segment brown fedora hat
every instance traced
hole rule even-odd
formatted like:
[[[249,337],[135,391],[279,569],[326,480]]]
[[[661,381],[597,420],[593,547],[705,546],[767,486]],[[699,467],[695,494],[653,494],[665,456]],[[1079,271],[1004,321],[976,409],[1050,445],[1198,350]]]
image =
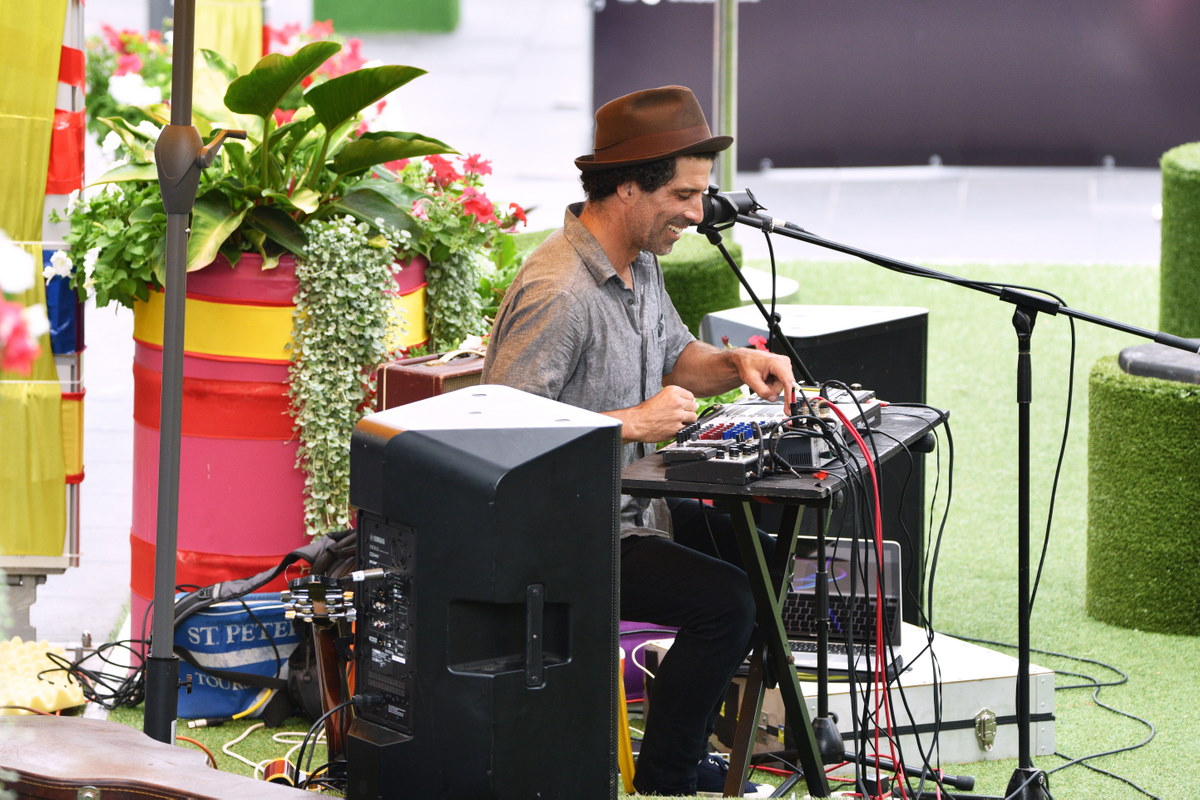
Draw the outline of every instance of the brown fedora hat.
[[[585,172],[640,164],[671,157],[695,153],[720,151],[729,147],[733,140],[731,136],[713,136],[698,101],[691,90],[682,86],[665,86],[622,96],[601,106],[595,115],[594,153],[576,158],[575,165]]]

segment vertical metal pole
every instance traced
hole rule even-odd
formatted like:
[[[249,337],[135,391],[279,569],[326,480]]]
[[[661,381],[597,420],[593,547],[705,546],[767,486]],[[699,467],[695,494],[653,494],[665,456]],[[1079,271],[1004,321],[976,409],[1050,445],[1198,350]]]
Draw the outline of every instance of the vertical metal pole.
[[[717,182],[724,191],[732,190],[735,179],[737,160],[736,125],[737,117],[737,56],[738,22],[737,0],[717,0],[714,13],[714,62],[713,85],[714,89],[713,112],[714,134],[735,136],[735,142],[717,158]]]
[[[146,708],[143,732],[159,741],[174,743],[177,714],[179,664],[173,652],[175,570],[178,525],[184,322],[188,231],[200,170],[196,160],[202,143],[197,129],[191,125],[194,30],[194,0],[178,0],[173,23],[172,107],[171,122],[162,132],[155,148],[160,187],[167,216],[165,257],[166,266],[159,461],[155,553],[154,608],[150,656],[146,660]]]
[[[1018,667],[1016,679],[1016,711],[1018,731],[1018,763],[1006,790],[1006,797],[1016,800],[1044,800],[1048,797],[1046,774],[1034,766],[1032,755],[1030,696],[1031,599],[1030,563],[1031,557],[1030,534],[1030,459],[1032,383],[1031,354],[1031,339],[1037,311],[1018,306],[1012,318],[1018,342],[1017,384],[1018,422],[1018,644]]]

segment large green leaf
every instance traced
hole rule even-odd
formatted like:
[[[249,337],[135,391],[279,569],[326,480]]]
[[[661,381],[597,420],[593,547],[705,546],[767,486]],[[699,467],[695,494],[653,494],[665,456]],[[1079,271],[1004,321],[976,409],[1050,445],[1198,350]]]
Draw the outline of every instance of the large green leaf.
[[[301,226],[290,216],[277,207],[269,206],[256,206],[249,211],[245,218],[245,224],[257,231],[286,250],[298,256],[303,256],[307,238]],[[266,256],[267,254],[260,245],[259,250]]]
[[[418,157],[433,154],[454,153],[458,152],[440,140],[409,132],[382,132],[374,135],[365,135],[357,140],[345,144],[334,158],[332,164],[334,171],[340,174],[349,174],[376,165],[399,159]]]
[[[321,194],[306,188],[298,188],[290,194],[282,192],[264,191],[261,195],[269,201],[289,208],[293,208],[310,215],[319,208],[321,201]]]
[[[153,153],[156,143],[156,138],[137,128],[127,120],[121,117],[108,117],[97,120],[102,124],[111,129],[121,140],[130,153],[131,162],[140,163],[153,162]]]
[[[224,105],[223,97],[230,83],[239,77],[237,68],[218,52],[208,49],[202,48],[197,51],[193,77],[193,118],[200,118],[210,122],[227,120],[231,115]]]
[[[387,65],[378,67],[361,69],[313,86],[305,94],[305,100],[312,107],[318,118],[327,131],[332,131],[352,118],[366,108],[415,78],[425,74],[425,70],[409,66],[395,65]]]
[[[158,182],[157,168],[155,164],[145,164],[127,163],[113,168],[96,179],[91,185],[135,181],[145,181]]]
[[[331,204],[335,212],[346,213],[377,227],[381,226],[388,229],[406,230],[415,237],[419,235],[419,223],[411,217],[409,210],[411,203],[400,205],[393,197],[389,197],[372,188],[360,188],[347,194]],[[413,199],[422,196],[414,191]]]
[[[239,77],[230,84],[224,98],[225,106],[235,113],[251,114],[265,118],[270,116],[285,96],[291,90],[342,47],[339,43],[327,41],[317,41],[306,45],[291,56],[275,53],[270,54],[261,59],[249,73]]]
[[[247,210],[235,211],[225,196],[214,190],[206,193],[196,199],[192,215],[191,230],[188,246],[187,270],[192,271],[202,268],[213,261],[224,243],[240,227]]]

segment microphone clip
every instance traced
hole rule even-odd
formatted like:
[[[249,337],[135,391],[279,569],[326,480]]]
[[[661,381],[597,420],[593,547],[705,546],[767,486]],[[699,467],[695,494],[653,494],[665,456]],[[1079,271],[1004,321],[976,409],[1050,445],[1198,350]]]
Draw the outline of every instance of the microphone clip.
[[[704,211],[703,219],[697,226],[698,232],[709,236],[710,240],[720,231],[730,228],[737,222],[740,215],[757,215],[758,211],[766,209],[754,197],[749,189],[738,192],[722,193],[717,185],[710,185],[702,199]]]

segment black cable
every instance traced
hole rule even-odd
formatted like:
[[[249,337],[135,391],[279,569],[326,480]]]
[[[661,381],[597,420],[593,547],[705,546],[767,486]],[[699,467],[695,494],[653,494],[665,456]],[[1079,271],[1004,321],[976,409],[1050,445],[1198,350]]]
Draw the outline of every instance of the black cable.
[[[302,740],[296,756],[295,767],[298,775],[304,767],[304,757],[310,738],[313,742],[313,750],[307,755],[311,766],[312,754],[316,747],[316,739],[319,735],[320,728],[329,717],[356,702],[356,696],[338,704],[321,715],[312,725]]]
[[[937,530],[932,565],[926,556],[929,575],[928,590],[928,609],[932,610],[934,576],[937,564],[937,557],[944,534],[952,495],[953,453],[953,440],[947,416],[944,411],[920,403],[893,403],[888,405],[891,413],[902,414],[899,410],[905,407],[921,408],[935,412],[946,431],[948,444],[948,467],[950,475],[947,481],[947,496],[940,522],[934,526],[933,512],[936,506],[936,489],[940,489],[941,467],[940,447],[938,451],[937,474],[938,480],[935,486],[935,496],[930,502],[930,530]],[[932,648],[934,633],[929,615],[918,605],[922,626],[926,636],[926,644],[918,656],[930,653],[933,681],[932,691],[934,703],[934,734],[928,750],[922,745],[920,735],[915,735],[918,750],[924,769],[932,772],[933,779],[944,792],[945,789],[937,778],[941,764],[934,764],[931,755],[938,751],[938,740],[942,715],[942,703],[940,669],[936,655]],[[912,712],[902,685],[897,683],[906,712],[912,719]],[[923,789],[926,778],[922,776],[919,789]],[[923,415],[907,414],[915,418],[924,420]],[[932,427],[937,441],[937,423]]]
[[[1156,735],[1156,729],[1152,722],[1104,703],[1098,697],[1100,689],[1109,686],[1118,686],[1127,683],[1128,675],[1118,668],[1095,659],[1036,648],[1030,648],[1031,652],[1094,665],[1118,674],[1119,678],[1111,681],[1102,682],[1092,676],[1074,673],[1060,673],[1085,678],[1090,683],[1060,687],[1056,687],[1056,691],[1083,688],[1093,688],[1093,701],[1103,709],[1134,721],[1146,727],[1150,731],[1144,740],[1136,744],[1095,753],[1073,759],[1059,752],[1054,752],[1058,757],[1068,759],[1066,763],[1045,772],[1049,775],[1078,764],[1121,781],[1147,796],[1153,798],[1157,797],[1129,779],[1086,763],[1092,759],[1134,750],[1148,745]],[[960,640],[1010,649],[1016,649],[1015,645],[1009,643],[956,635]]]
[[[1068,382],[1064,426],[1049,499],[1046,526],[1041,553],[1029,600],[1029,612],[1032,613],[1048,550],[1054,510],[1062,467],[1065,459],[1065,453],[1071,422],[1074,391],[1074,372],[1076,356],[1076,335],[1073,317],[1068,319],[1070,330],[1070,355],[1068,361]]]

